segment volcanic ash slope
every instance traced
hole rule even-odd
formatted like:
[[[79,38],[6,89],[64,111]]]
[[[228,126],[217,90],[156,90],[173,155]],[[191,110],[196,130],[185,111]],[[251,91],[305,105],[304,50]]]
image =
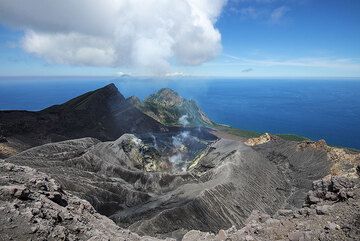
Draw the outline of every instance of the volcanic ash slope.
[[[324,151],[312,148],[298,149],[298,143],[277,139],[262,145],[250,147],[239,141],[221,139],[208,146],[193,162],[187,172],[175,173],[157,170],[147,171],[139,164],[149,161],[139,145],[132,144],[140,140],[133,135],[125,135],[113,142],[101,142],[95,139],[87,138],[47,144],[28,150],[5,160],[18,165],[27,165],[49,174],[67,190],[76,195],[89,201],[98,212],[108,216],[118,224],[140,234],[165,237],[180,237],[191,229],[214,232],[234,226],[241,227],[254,209],[271,214],[284,207],[300,206],[313,181],[327,175],[331,165]]]

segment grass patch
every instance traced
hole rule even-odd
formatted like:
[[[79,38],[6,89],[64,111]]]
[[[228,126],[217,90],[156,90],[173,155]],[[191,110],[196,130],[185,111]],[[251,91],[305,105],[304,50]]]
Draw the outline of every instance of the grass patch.
[[[215,124],[211,127],[219,131],[221,131],[230,134],[245,138],[250,138],[259,137],[262,133],[257,132],[253,131],[244,130],[235,128],[228,126],[216,124]]]
[[[291,141],[308,141],[311,139],[304,137],[292,134],[277,134],[275,135],[283,139]]]
[[[262,133],[254,131],[244,130],[236,128],[229,126],[217,124],[215,124],[211,127],[219,131],[238,136],[244,138],[253,138],[258,137],[265,133]],[[297,135],[291,134],[273,134],[285,140],[292,141],[299,141],[297,142],[304,141],[308,141],[311,139]]]

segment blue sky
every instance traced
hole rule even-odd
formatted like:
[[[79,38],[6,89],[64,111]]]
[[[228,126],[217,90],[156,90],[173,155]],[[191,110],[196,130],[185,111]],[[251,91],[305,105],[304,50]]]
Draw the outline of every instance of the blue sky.
[[[196,66],[192,65],[188,66],[180,64],[179,61],[170,60],[172,72],[204,76],[257,77],[360,77],[360,1],[356,0],[249,0],[229,0],[219,16],[215,26],[221,34],[222,51],[215,57]],[[38,54],[34,54],[24,50],[22,43],[25,28],[4,22],[0,27],[0,76],[17,75],[114,75],[119,72],[129,73],[141,75],[152,73],[139,68],[122,64],[118,66],[90,66],[52,61]]]

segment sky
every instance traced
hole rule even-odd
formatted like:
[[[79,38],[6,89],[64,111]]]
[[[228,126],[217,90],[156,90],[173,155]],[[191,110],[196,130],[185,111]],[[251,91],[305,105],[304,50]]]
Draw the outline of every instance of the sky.
[[[0,0],[0,76],[40,76],[57,75],[82,76],[112,76],[126,74],[136,75],[175,76],[184,75],[230,77],[360,77],[360,0],[184,0],[102,0],[100,6],[97,0],[55,0],[51,1],[31,0]]]

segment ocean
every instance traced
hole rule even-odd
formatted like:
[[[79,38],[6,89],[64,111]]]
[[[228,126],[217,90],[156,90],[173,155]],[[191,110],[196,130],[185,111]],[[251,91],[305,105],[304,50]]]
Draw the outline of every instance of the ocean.
[[[13,109],[22,110],[40,110],[51,105],[59,104],[83,93],[103,86],[109,83],[115,83],[122,94],[126,97],[134,95],[142,99],[162,88],[166,87],[174,89],[183,97],[194,99],[209,117],[216,122],[247,130],[284,134],[294,134],[307,137],[314,140],[325,139],[328,144],[360,149],[360,80],[350,79],[271,79],[195,78],[156,79],[142,78],[77,77],[0,77],[0,110],[7,110]]]

